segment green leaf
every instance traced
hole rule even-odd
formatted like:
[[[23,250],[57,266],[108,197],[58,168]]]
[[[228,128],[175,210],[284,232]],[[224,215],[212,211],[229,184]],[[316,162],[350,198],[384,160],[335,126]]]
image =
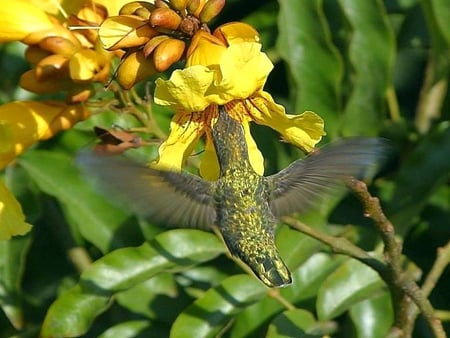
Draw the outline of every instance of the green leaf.
[[[432,47],[431,52],[433,56],[436,69],[433,80],[436,82],[441,79],[448,82],[448,78],[450,71],[450,60],[449,56],[450,50],[450,27],[449,23],[450,11],[450,2],[446,0],[430,0],[421,2],[424,14],[426,18],[428,28],[431,39]]]
[[[307,337],[311,338],[316,336],[307,333],[315,327],[316,321],[313,315],[309,312],[305,310],[299,309],[292,310],[286,311],[280,314],[273,320],[268,329],[266,338],[282,338],[295,337],[300,338]],[[322,337],[322,335],[317,335],[317,337]]]
[[[46,338],[49,337],[77,337],[83,335],[91,325],[95,318],[107,309],[110,300],[108,296],[97,293],[84,292],[81,286],[77,285],[68,291],[64,293],[52,304],[47,313],[42,326],[40,337]]]
[[[283,288],[281,294],[292,302],[296,302],[316,296],[319,289],[326,278],[341,264],[344,259],[342,256],[333,256],[323,253],[316,253],[300,266],[297,270],[293,271],[293,283],[292,287]]]
[[[351,75],[352,83],[352,91],[346,105],[342,123],[342,131],[344,135],[376,135],[382,123],[381,115],[385,106],[385,96],[388,89],[391,85],[392,77],[392,71],[395,53],[395,44],[394,35],[389,24],[388,18],[381,0],[366,1],[354,0],[339,0],[340,5],[352,30],[351,31],[349,46],[349,58],[353,71]]]
[[[198,338],[207,337],[213,337],[219,333],[233,317],[247,307],[262,299],[267,292],[267,288],[253,277],[248,275],[236,275],[230,277],[225,280],[218,286],[209,290],[178,316],[172,327],[170,337],[173,338],[187,338],[194,337]]]
[[[148,332],[146,336],[144,334],[146,329],[150,328],[150,322],[143,320],[135,320],[133,321],[129,321],[118,324],[111,327],[100,335],[99,334],[98,338],[131,338],[144,337],[148,337]]]
[[[381,295],[365,300],[351,307],[350,312],[350,317],[357,333],[357,337],[374,338],[385,337],[389,331],[393,322],[393,311],[390,294],[386,292]]]
[[[450,167],[450,123],[447,121],[440,124],[428,135],[424,138],[412,152],[408,154],[397,175],[395,190],[389,206],[387,213],[391,221],[396,226],[396,232],[400,235],[405,235],[413,223],[412,221],[421,213],[428,200],[434,191],[449,177]]]
[[[349,259],[333,272],[329,276],[323,283],[320,288],[318,293],[316,305],[319,320],[326,320],[334,318],[347,310],[356,303],[364,299],[371,298],[375,292],[382,289],[385,284],[374,270],[362,263],[353,259]]]
[[[185,229],[169,230],[157,236],[153,240],[138,247],[133,247],[118,249],[106,255],[92,264],[81,276],[81,280],[79,284],[69,291],[60,296],[51,306],[46,316],[42,330],[43,337],[79,335],[86,333],[95,318],[106,309],[111,297],[114,293],[132,288],[157,274],[164,271],[176,271],[212,259],[224,251],[224,247],[215,235],[199,230]]]
[[[34,180],[41,190],[50,195],[58,199],[67,215],[68,219],[74,221],[77,228],[86,239],[94,244],[103,252],[107,252],[112,248],[126,245],[115,234],[119,229],[127,218],[127,214],[108,202],[101,196],[96,194],[88,184],[82,180],[72,158],[62,153],[39,150],[27,151],[19,160],[20,163]]]
[[[191,229],[178,229],[166,231],[157,236],[151,241],[136,248],[127,248],[119,249],[105,256],[94,263],[91,268],[85,271],[80,278],[83,285],[91,285],[98,289],[116,292],[128,289],[162,271],[175,271],[210,260],[224,252],[224,246],[215,235],[204,231]]]
[[[279,0],[280,9],[278,18],[279,36],[277,43],[277,49],[288,66],[293,78],[292,95],[296,101],[294,109],[297,114],[306,110],[314,110],[325,120],[327,133],[335,137],[338,117],[336,113],[341,110],[341,104],[339,96],[341,82],[343,74],[342,63],[339,53],[332,43],[328,25],[322,9],[322,1],[318,0],[303,1],[293,0]]]
[[[24,328],[24,320],[21,301],[21,289],[22,277],[25,266],[25,260],[30,242],[30,236],[14,237],[13,239],[6,241],[0,241],[0,306],[13,327],[19,330]]]
[[[118,293],[116,297],[118,304],[127,309],[132,313],[142,315],[159,322],[172,323],[183,308],[187,306],[192,299],[185,294],[175,281],[173,274],[167,273],[161,273],[125,291]],[[149,304],[156,304],[164,302],[165,307],[165,311],[159,311],[159,307],[149,306]]]
[[[294,304],[306,300],[315,296],[322,283],[339,264],[341,264],[343,257],[333,257],[324,253],[317,253],[312,255],[309,259],[292,272],[293,284],[281,289],[280,292],[285,299]],[[237,317],[231,330],[231,337],[247,337],[253,335],[262,334],[262,328],[266,327],[269,320],[279,313],[284,309],[283,305],[271,297],[267,297],[257,303],[248,307]]]

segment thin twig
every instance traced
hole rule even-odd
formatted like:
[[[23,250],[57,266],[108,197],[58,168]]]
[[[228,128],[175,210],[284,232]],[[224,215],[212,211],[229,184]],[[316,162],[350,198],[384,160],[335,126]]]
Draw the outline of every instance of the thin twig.
[[[412,318],[408,314],[410,306],[408,296],[413,300],[426,320],[435,337],[446,337],[442,324],[435,314],[432,306],[424,293],[409,275],[403,271],[401,264],[401,257],[402,247],[400,242],[396,240],[394,228],[392,224],[387,218],[384,213],[379,202],[378,198],[371,196],[364,182],[356,180],[350,180],[348,183],[363,205],[365,214],[373,220],[376,228],[378,231],[385,246],[385,260],[388,267],[389,276],[387,280],[395,306],[395,325],[399,328],[404,328]]]

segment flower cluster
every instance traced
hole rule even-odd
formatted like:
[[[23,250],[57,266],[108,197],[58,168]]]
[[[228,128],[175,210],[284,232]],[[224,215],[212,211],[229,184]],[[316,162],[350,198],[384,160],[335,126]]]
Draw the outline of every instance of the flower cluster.
[[[171,0],[169,1],[154,1],[154,3],[139,1],[129,3],[122,7],[118,16],[109,17],[101,25],[99,35],[104,47],[110,51],[122,50],[126,51],[118,68],[116,78],[120,85],[126,89],[133,87],[136,83],[147,78],[152,75],[165,71],[174,64],[182,59],[185,54],[190,39],[200,30],[210,31],[206,24],[219,13],[225,4],[225,0]]]
[[[101,48],[97,38],[97,30],[92,29],[100,24],[107,16],[107,9],[102,5],[87,3],[61,23],[56,17],[48,15],[30,2],[21,0],[23,6],[18,10],[15,4],[3,4],[0,12],[3,16],[17,19],[15,23],[0,29],[0,42],[19,40],[28,46],[25,53],[26,60],[32,65],[32,69],[24,73],[20,80],[20,85],[25,89],[38,94],[53,93],[63,91],[67,93],[67,102],[74,103],[86,101],[93,93],[92,84],[96,82],[104,83],[109,79],[110,73],[112,54]],[[24,20],[24,15],[31,20]],[[71,31],[70,27],[77,27]]]
[[[211,129],[216,121],[218,106],[225,106],[228,113],[243,124],[251,164],[257,173],[262,175],[264,171],[263,157],[250,133],[250,123],[255,122],[272,128],[279,132],[285,140],[308,152],[312,150],[325,133],[323,120],[316,114],[308,111],[297,115],[286,114],[284,107],[276,103],[270,94],[262,89],[274,65],[263,51],[258,33],[252,26],[239,22],[225,23],[212,31],[207,24],[219,14],[225,4],[225,0],[171,0],[137,1],[123,4],[127,0],[100,0],[105,6],[90,0],[72,2],[75,8],[61,19],[44,11],[29,0],[5,0],[0,8],[0,15],[4,21],[0,31],[0,42],[19,41],[27,45],[25,57],[33,67],[23,74],[19,82],[22,87],[37,94],[66,92],[66,102],[10,102],[0,107],[0,168],[4,167],[35,142],[49,138],[59,131],[70,128],[77,122],[88,118],[91,113],[87,104],[95,91],[94,83],[106,83],[110,80],[114,57],[121,57],[114,76],[124,92],[134,87],[137,82],[180,65],[181,69],[173,70],[167,80],[157,78],[154,96],[155,103],[172,108],[175,114],[171,122],[169,135],[159,148],[159,157],[150,164],[161,169],[180,171],[200,138],[205,137],[205,149],[200,166],[200,176],[210,180],[218,179],[219,167],[212,139]],[[108,6],[115,6],[113,11],[108,10]],[[126,147],[136,147],[134,142]]]

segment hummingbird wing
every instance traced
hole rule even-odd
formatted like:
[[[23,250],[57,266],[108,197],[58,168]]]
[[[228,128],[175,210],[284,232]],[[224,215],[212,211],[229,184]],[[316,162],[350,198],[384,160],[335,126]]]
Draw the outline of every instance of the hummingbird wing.
[[[279,218],[297,212],[303,212],[322,196],[333,191],[338,187],[344,185],[344,180],[349,177],[363,178],[374,173],[374,166],[385,156],[387,147],[386,140],[378,138],[351,138],[338,141],[302,159],[296,161],[278,173],[267,177],[268,186],[271,193],[269,199],[270,207],[275,217]]]
[[[94,179],[108,195],[112,195],[112,199],[124,204],[138,214],[162,225],[181,227],[194,227],[208,229],[214,224],[216,217],[213,196],[214,187],[215,183],[203,180],[199,177],[186,172],[176,172],[159,170],[140,165],[124,158],[109,156],[100,156],[90,152],[82,152],[77,158],[77,162],[82,171]]]

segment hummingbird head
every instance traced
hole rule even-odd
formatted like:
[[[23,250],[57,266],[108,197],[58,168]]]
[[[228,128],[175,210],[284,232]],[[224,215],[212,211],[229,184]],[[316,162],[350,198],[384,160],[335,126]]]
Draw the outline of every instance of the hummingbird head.
[[[283,287],[292,283],[291,273],[283,261],[275,245],[271,243],[264,243],[267,245],[252,245],[253,242],[247,240],[243,240],[236,243],[227,241],[227,236],[223,236],[232,255],[237,257],[251,269],[258,279],[260,279],[267,287]]]
[[[270,250],[262,250],[262,252],[255,256],[248,256],[241,258],[252,270],[259,279],[266,285],[270,287],[283,287],[291,284],[292,280],[290,272],[281,258],[277,250]]]

